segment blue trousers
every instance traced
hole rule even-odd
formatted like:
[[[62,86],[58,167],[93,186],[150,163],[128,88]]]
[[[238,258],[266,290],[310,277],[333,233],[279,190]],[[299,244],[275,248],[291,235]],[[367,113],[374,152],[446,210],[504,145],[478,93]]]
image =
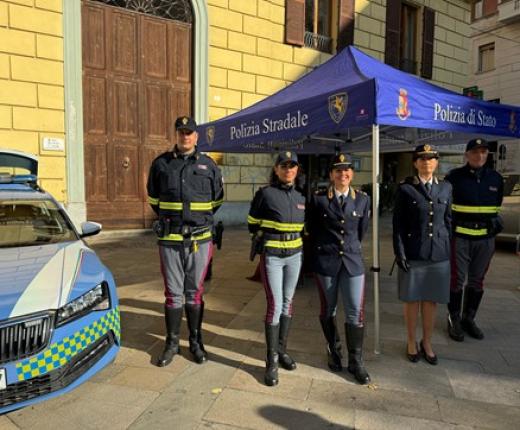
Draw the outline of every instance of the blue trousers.
[[[292,302],[299,277],[302,264],[302,252],[286,257],[281,257],[263,254],[260,259],[260,266],[262,279],[265,289],[267,304],[267,310],[265,320],[266,323],[274,325],[278,324],[282,313],[288,316],[292,316]]]
[[[364,310],[365,276],[364,274],[357,276],[351,277],[342,265],[340,270],[336,276],[326,276],[316,273],[315,276],[319,291],[321,306],[320,318],[329,318],[336,315],[338,295],[341,291],[341,295],[346,319],[346,323],[357,326],[363,326],[364,320]]]

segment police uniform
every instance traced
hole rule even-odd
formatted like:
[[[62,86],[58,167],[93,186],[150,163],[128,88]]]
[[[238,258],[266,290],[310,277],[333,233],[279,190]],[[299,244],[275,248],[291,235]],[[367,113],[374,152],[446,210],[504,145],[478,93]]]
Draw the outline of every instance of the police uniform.
[[[277,365],[278,361],[286,370],[292,370],[297,366],[286,351],[287,340],[292,316],[292,302],[302,263],[302,234],[305,218],[305,197],[296,189],[294,184],[283,184],[276,177],[270,185],[259,189],[254,196],[248,216],[248,227],[253,236],[253,244],[260,255],[260,271],[266,294],[267,306],[265,321],[265,329],[267,348],[266,373],[265,383],[274,386],[277,382]],[[288,151],[278,154],[275,165],[298,164],[296,152]]]
[[[467,164],[450,172],[445,179],[453,185],[453,225],[452,256],[451,260],[452,268],[451,286],[448,321],[449,334],[454,340],[461,341],[464,336],[462,329],[475,338],[482,339],[484,334],[475,324],[474,319],[483,295],[483,282],[495,249],[495,236],[502,230],[503,226],[499,213],[503,198],[503,178],[498,172],[486,166],[476,169]],[[483,139],[473,139],[467,144],[466,152],[476,148],[488,148],[488,143]]]
[[[159,366],[167,365],[178,350],[179,330],[185,296],[185,308],[190,334],[189,338],[190,350],[197,362],[205,362],[206,356],[201,337],[201,327],[204,304],[202,299],[204,276],[212,254],[212,235],[213,215],[223,202],[223,192],[222,177],[220,171],[211,158],[198,152],[195,145],[194,151],[189,154],[182,154],[175,149],[162,154],[153,161],[150,169],[147,186],[149,204],[158,216],[154,229],[158,237],[162,273],[165,287],[165,313],[167,333],[166,349],[169,353],[164,361],[164,353],[159,359]],[[176,129],[194,132],[196,128],[195,120],[188,117],[179,117],[175,123]]]
[[[340,196],[332,183],[327,190],[317,192],[312,196],[308,211],[307,228],[309,232],[313,251],[313,268],[319,291],[321,305],[320,320],[323,331],[328,344],[328,365],[331,370],[338,371],[342,370],[341,357],[341,347],[335,319],[338,295],[340,289],[345,311],[345,328],[349,358],[349,370],[356,375],[356,379],[362,383],[367,383],[370,379],[362,365],[362,349],[364,320],[365,270],[362,255],[361,242],[368,228],[370,213],[370,198],[364,193],[350,186],[347,195]],[[351,158],[345,154],[339,154],[333,158],[329,171],[351,168]]]
[[[444,181],[440,181],[434,176],[429,183],[424,182],[417,176],[411,176],[400,182],[396,195],[393,216],[393,241],[394,253],[400,266],[398,275],[399,293],[399,299],[406,302],[427,301],[438,303],[447,303],[449,299],[449,294],[451,214],[451,185]],[[416,148],[414,158],[421,156],[430,156],[438,159],[438,152],[429,145],[422,145]]]

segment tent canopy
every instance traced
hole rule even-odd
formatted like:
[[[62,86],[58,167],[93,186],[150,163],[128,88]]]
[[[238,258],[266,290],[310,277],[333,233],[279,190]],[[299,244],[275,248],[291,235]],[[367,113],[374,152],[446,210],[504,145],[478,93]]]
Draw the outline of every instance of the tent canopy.
[[[234,114],[199,127],[199,149],[203,151],[234,152],[270,152],[274,150],[293,149],[300,153],[314,153],[333,152],[335,145],[352,152],[371,150],[371,125],[380,125],[381,149],[393,150],[407,148],[420,143],[446,144],[463,143],[472,136],[478,135],[496,140],[498,136],[508,139],[520,138],[520,107],[482,101],[466,97],[393,68],[367,55],[353,47],[347,47],[328,61],[290,85],[271,96]]]

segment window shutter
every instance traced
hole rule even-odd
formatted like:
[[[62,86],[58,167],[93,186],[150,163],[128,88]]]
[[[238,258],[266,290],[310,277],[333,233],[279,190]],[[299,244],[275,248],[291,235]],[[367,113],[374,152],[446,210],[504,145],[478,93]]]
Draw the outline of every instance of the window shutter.
[[[345,47],[354,43],[354,34],[355,12],[355,0],[339,0],[339,12],[338,29],[337,52],[341,51]]]
[[[401,5],[401,0],[387,0],[386,19],[385,57],[385,63],[394,67],[399,68],[400,52],[400,27]]]
[[[286,0],[285,21],[285,43],[293,45],[302,46],[304,45],[305,19],[305,0]]]
[[[425,6],[423,14],[423,28],[422,49],[422,53],[421,76],[428,79],[432,78],[433,67],[434,47],[435,12],[435,11]]]

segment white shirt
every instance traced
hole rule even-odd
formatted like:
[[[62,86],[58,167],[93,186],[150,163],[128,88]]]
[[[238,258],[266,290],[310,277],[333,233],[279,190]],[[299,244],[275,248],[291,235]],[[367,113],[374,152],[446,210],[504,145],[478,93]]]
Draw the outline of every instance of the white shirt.
[[[343,201],[345,202],[349,194],[350,190],[350,188],[349,188],[343,193],[339,192],[336,188],[335,191],[334,189],[335,195],[339,203],[341,204],[341,201],[340,196],[343,196]]]

